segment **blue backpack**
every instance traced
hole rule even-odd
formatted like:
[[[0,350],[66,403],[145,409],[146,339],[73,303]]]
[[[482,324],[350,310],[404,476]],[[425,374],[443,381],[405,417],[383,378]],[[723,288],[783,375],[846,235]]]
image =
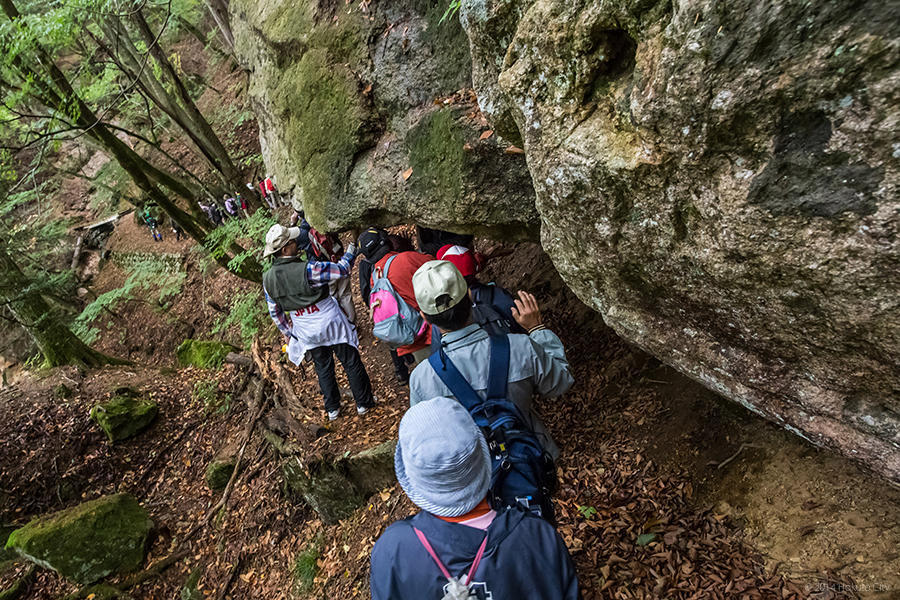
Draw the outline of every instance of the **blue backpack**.
[[[471,415],[485,436],[492,459],[492,475],[489,497],[493,509],[521,506],[552,523],[555,519],[551,496],[556,488],[556,475],[554,461],[544,449],[517,406],[507,398],[507,392],[510,349],[509,338],[504,335],[490,337],[491,348],[488,387],[484,400],[471,387],[441,347],[428,358],[436,374]]]
[[[373,331],[374,336],[396,347],[410,345],[425,332],[427,324],[418,312],[408,305],[397,293],[388,279],[388,270],[396,255],[388,259],[382,272],[376,269],[373,273],[373,283],[369,298],[374,326]]]

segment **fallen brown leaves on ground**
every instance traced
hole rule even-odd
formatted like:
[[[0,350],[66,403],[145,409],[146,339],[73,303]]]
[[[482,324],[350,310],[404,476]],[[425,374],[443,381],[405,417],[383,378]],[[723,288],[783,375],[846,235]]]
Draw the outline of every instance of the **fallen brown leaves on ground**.
[[[578,382],[564,398],[539,402],[540,412],[562,449],[557,507],[560,532],[575,560],[586,599],[815,598],[852,598],[852,594],[809,595],[800,584],[765,571],[763,557],[743,542],[739,529],[711,508],[697,505],[690,478],[660,468],[628,430],[632,424],[651,418],[660,409],[643,387],[634,385],[644,367],[637,355],[609,331],[556,280],[546,259],[522,253],[498,260],[498,266],[516,286],[537,292],[552,328],[562,336]],[[222,496],[206,487],[202,474],[215,453],[238,437],[246,418],[248,392],[240,392],[244,374],[230,364],[217,373],[188,369],[176,371],[145,367],[104,369],[83,377],[74,370],[60,370],[47,378],[20,384],[0,393],[0,419],[8,431],[0,440],[2,520],[20,523],[29,517],[114,491],[130,491],[145,505],[156,523],[147,564],[166,556]],[[201,568],[200,590],[209,599],[368,598],[369,553],[386,526],[417,511],[397,485],[374,494],[365,506],[339,524],[325,527],[311,510],[284,495],[278,458],[265,442],[253,436],[227,510],[188,543],[188,558],[130,591],[134,598],[177,598],[190,571]],[[408,404],[408,389],[394,382],[387,349],[373,340],[362,317],[361,351],[380,403],[376,411],[359,418],[346,397],[343,416],[333,424],[326,421],[313,369],[291,369],[294,390],[307,410],[307,417],[330,430],[305,448],[308,455],[356,452],[396,436],[397,425]],[[87,418],[90,407],[120,385],[131,385],[152,393],[160,405],[160,417],[147,433],[111,446]],[[73,591],[75,587],[51,572],[41,571],[29,598],[45,600]],[[193,397],[194,382],[212,379],[217,383],[219,397],[231,396],[229,407],[221,415]],[[314,547],[318,571],[311,590],[301,591],[293,572],[298,554]],[[63,401],[52,394],[57,383],[67,383],[76,393]],[[345,377],[338,367],[339,382],[346,387]],[[266,352],[277,357],[275,345]]]

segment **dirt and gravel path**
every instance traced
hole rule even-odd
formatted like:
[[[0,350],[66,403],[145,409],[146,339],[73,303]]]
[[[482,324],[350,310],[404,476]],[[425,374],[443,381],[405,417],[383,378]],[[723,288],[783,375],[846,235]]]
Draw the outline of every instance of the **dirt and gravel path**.
[[[491,266],[490,273],[511,289],[530,289],[540,298],[551,327],[562,336],[578,382],[566,397],[539,405],[544,418],[563,450],[559,499],[560,531],[576,559],[586,598],[894,598],[898,596],[898,494],[844,460],[813,449],[713,395],[621,341],[569,293],[537,246],[525,244]],[[6,433],[0,440],[0,521],[19,523],[34,515],[114,491],[131,491],[148,509],[156,525],[149,561],[162,557],[220,498],[203,484],[203,470],[219,449],[237,438],[246,417],[247,396],[239,393],[243,375],[230,365],[218,373],[172,369],[174,348],[187,331],[146,325],[156,313],[137,303],[121,312],[129,357],[145,359],[136,367],[107,369],[87,374],[65,369],[0,392],[0,418]],[[396,485],[373,496],[369,504],[338,525],[324,526],[310,510],[285,498],[273,452],[257,437],[247,451],[247,465],[225,516],[191,542],[188,558],[131,592],[135,598],[174,598],[191,570],[202,568],[201,588],[209,598],[366,598],[369,548],[387,524],[415,510]],[[343,417],[317,443],[317,450],[335,453],[369,447],[393,436],[408,401],[406,389],[394,382],[387,350],[373,341],[364,319],[360,346],[381,406],[371,415]],[[162,408],[154,427],[136,438],[110,447],[88,419],[89,407],[125,383],[152,392]],[[247,288],[226,274],[208,277],[193,272],[200,289],[180,296],[170,309],[199,334],[216,318],[207,300],[226,305],[230,295]],[[50,572],[41,572],[28,598],[53,599],[75,588]],[[303,590],[294,574],[297,556],[307,551],[319,571],[311,588]],[[295,392],[314,406],[320,401],[311,368],[307,377],[295,376]],[[216,381],[219,401],[211,405],[192,393],[197,382]],[[55,392],[61,383],[73,391],[68,399]]]

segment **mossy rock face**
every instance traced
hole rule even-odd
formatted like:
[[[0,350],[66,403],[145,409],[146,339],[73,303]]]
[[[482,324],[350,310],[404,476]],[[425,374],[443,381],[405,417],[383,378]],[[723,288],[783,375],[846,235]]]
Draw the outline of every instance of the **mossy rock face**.
[[[236,349],[229,344],[216,341],[207,341],[187,339],[176,349],[176,354],[178,361],[181,366],[193,366],[201,368],[210,368],[215,369],[220,367],[228,353]]]
[[[153,523],[135,498],[128,494],[117,494],[93,500],[65,510],[35,519],[10,535],[6,547],[42,567],[51,569],[80,584],[92,583],[112,573],[123,573],[137,569],[144,560],[147,537]]]
[[[206,482],[209,487],[214,490],[222,490],[227,486],[236,465],[236,460],[232,458],[213,460],[207,467],[205,475]]]
[[[510,152],[510,143],[493,136],[480,137],[488,129],[471,94],[471,64],[468,39],[457,18],[440,23],[447,4],[414,0],[373,3],[364,11],[327,0],[292,2],[285,0],[234,0],[230,5],[236,55],[249,74],[249,89],[260,127],[261,149],[267,171],[276,178],[281,194],[303,205],[309,222],[321,231],[339,231],[350,227],[415,222],[425,226],[490,235],[507,240],[537,239],[539,226],[531,180],[521,150]]]
[[[324,523],[332,524],[348,516],[365,503],[366,499],[374,493],[394,483],[396,479],[394,472],[394,441],[388,441],[378,446],[351,456],[320,460],[307,466],[302,465],[296,457],[286,459],[282,467],[285,483],[289,493],[299,496],[316,511]]]
[[[896,317],[900,190],[896,87],[882,84],[900,77],[896,40],[897,7],[873,0],[804,3],[777,0],[763,12],[753,0],[696,0],[686,12],[681,4],[659,0],[479,0],[463,2],[459,17],[470,41],[474,85],[483,114],[501,136],[518,130],[537,195],[542,245],[565,283],[621,337],[702,384],[813,443],[833,447],[900,483],[898,445],[900,321]]]
[[[147,428],[153,421],[158,413],[158,406],[154,401],[129,392],[119,393],[106,403],[99,404],[92,409],[90,415],[107,436],[111,443],[131,437]]]

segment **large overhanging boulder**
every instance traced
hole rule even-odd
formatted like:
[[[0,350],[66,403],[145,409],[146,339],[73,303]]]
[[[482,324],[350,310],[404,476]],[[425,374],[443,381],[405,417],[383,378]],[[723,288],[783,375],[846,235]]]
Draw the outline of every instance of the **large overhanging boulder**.
[[[900,475],[900,272],[898,179],[900,111],[897,26],[900,6],[875,0],[815,2],[681,0],[465,0],[460,17],[471,42],[474,82],[482,109],[497,130],[524,143],[542,222],[542,241],[566,282],[622,336],[715,390],[816,443],[837,447],[898,482]]]
[[[456,19],[439,23],[445,8],[441,3],[409,1],[370,2],[365,13],[357,2],[264,0],[232,0],[230,7],[237,55],[249,73],[249,93],[259,121],[261,146],[268,172],[274,176],[281,192],[304,205],[309,222],[321,230],[334,231],[370,223],[390,224],[413,220],[422,225],[471,231],[510,239],[537,238],[539,226],[531,180],[523,155],[497,136],[481,137],[487,126],[471,93],[471,64],[466,36]]]
[[[458,22],[437,23],[446,5],[415,1],[356,3],[233,0],[230,4],[238,56],[249,72],[249,93],[258,114],[264,159],[283,192],[304,204],[312,224],[327,231],[373,223],[411,222],[512,240],[540,235],[567,284],[622,336],[713,389],[818,444],[837,448],[900,481],[900,270],[898,180],[898,7],[874,1],[810,3],[694,0],[465,0]],[[478,108],[461,88],[474,84]],[[525,149],[527,163],[511,144]],[[488,125],[496,133],[481,140]]]

